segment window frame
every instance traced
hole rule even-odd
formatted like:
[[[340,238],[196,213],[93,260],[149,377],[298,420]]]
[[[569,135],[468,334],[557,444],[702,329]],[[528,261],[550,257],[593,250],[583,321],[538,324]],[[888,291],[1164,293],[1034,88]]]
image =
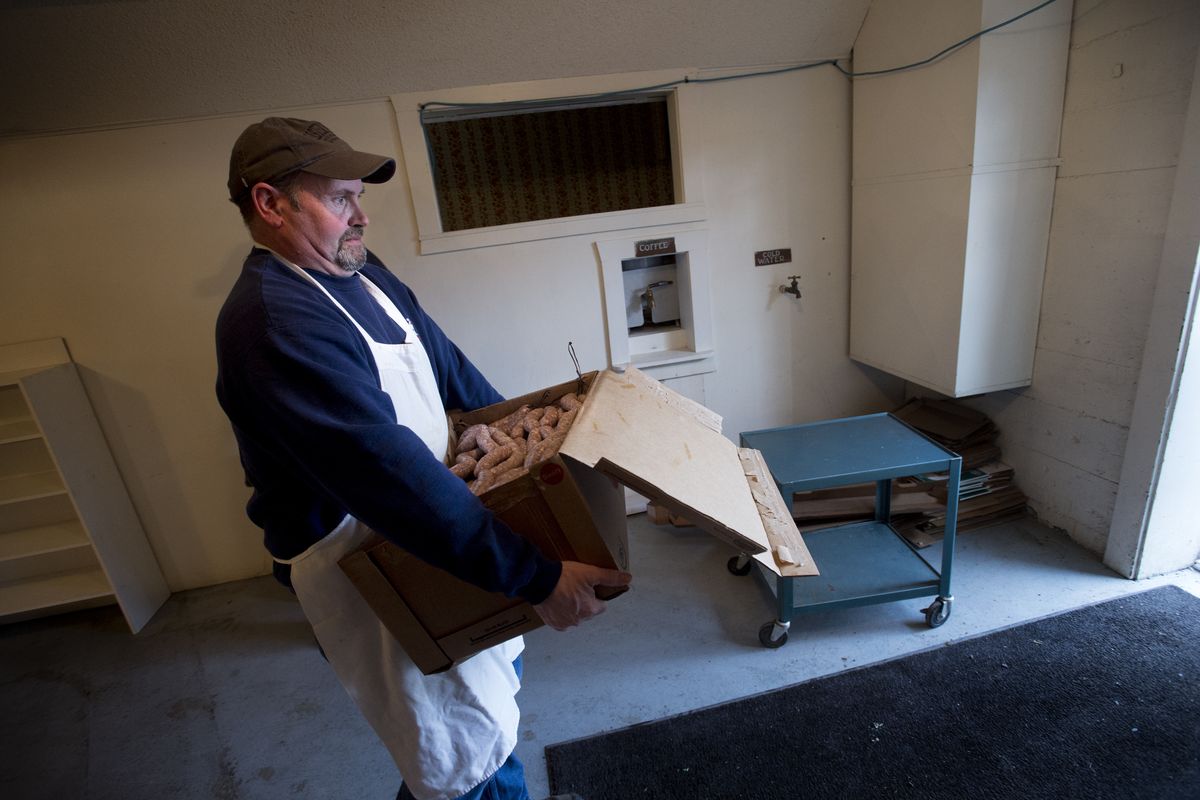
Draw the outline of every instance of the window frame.
[[[653,226],[683,224],[705,220],[702,160],[694,140],[701,129],[697,86],[685,83],[646,92],[666,96],[670,127],[676,203],[672,205],[622,210],[453,231],[443,231],[421,113],[422,103],[433,102],[491,103],[514,101],[532,101],[624,90],[682,80],[686,73],[666,71],[502,84],[402,94],[391,96],[416,218],[421,255]]]

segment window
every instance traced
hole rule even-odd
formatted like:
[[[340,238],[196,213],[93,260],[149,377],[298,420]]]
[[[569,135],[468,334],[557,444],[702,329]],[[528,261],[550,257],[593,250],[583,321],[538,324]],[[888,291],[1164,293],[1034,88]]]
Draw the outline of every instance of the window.
[[[667,98],[661,94],[634,97],[598,104],[542,110],[518,105],[487,111],[467,109],[426,112],[424,125],[443,232],[674,204],[675,188]]]
[[[704,220],[701,157],[693,140],[702,127],[695,86],[679,82],[684,73],[654,72],[495,85],[392,96],[412,196],[422,254],[644,227],[690,223]]]

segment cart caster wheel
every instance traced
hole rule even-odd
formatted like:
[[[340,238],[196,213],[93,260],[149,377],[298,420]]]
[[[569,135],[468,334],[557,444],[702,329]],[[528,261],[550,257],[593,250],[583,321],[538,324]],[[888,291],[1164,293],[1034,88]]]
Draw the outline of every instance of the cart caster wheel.
[[[751,558],[745,554],[732,557],[727,561],[727,567],[730,573],[737,576],[744,576],[750,573],[751,567]]]
[[[939,597],[932,602],[929,607],[922,610],[927,623],[932,629],[940,626],[949,618],[951,611],[950,603],[945,599]]]
[[[781,647],[788,641],[788,631],[786,627],[782,627],[773,620],[763,625],[759,630],[758,638],[761,644],[765,647],[772,649],[776,649]]]

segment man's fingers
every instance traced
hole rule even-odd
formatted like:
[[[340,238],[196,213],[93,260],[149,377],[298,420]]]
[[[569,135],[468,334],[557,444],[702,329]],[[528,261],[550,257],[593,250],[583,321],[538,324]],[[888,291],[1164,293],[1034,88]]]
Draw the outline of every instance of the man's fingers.
[[[619,587],[628,586],[632,578],[629,572],[598,567],[566,560],[562,565],[562,574],[551,595],[535,608],[545,623],[558,630],[564,630],[605,611],[605,603],[595,596],[596,586]]]
[[[578,564],[580,578],[592,586],[621,587],[630,585],[632,578],[631,573],[623,571],[582,564]],[[575,562],[564,562],[564,564]]]
[[[631,573],[623,571],[607,569],[602,569],[603,574],[599,580],[595,581],[593,585],[597,585],[609,587],[621,587],[630,586],[632,579]]]

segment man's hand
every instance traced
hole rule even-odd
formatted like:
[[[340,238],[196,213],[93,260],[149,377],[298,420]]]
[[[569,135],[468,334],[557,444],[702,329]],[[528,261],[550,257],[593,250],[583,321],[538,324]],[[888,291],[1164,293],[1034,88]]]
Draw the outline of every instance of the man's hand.
[[[545,623],[556,630],[565,630],[604,611],[606,603],[595,596],[595,586],[619,587],[628,586],[632,577],[630,573],[588,565],[572,561],[563,561],[562,574],[551,595],[534,607]]]

